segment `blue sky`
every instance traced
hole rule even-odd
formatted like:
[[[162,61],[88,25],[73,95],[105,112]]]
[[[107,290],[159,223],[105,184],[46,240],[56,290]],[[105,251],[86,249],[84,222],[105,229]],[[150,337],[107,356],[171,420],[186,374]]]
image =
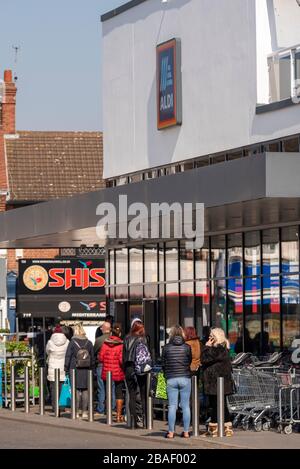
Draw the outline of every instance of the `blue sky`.
[[[13,68],[18,76],[17,85],[18,89],[17,100],[17,130],[102,130],[101,99],[101,30],[100,15],[128,1],[126,0],[0,0],[0,78],[3,78],[3,69]],[[13,45],[21,46],[16,66]]]

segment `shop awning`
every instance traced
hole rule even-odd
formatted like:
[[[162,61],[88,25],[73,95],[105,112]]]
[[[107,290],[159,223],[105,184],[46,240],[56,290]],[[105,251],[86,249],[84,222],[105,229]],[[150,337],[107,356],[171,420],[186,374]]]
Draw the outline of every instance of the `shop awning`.
[[[78,247],[83,244],[88,245],[105,245],[108,240],[97,238],[96,227],[99,217],[96,213],[97,205],[103,202],[111,203],[118,207],[118,195],[127,195],[128,205],[135,202],[143,202],[149,208],[151,203],[196,202],[205,204],[206,233],[210,233],[281,224],[289,224],[300,221],[300,186],[299,182],[300,166],[300,153],[266,153],[218,164],[160,178],[128,185],[105,189],[68,198],[60,199],[8,211],[0,215],[0,248],[49,247]]]

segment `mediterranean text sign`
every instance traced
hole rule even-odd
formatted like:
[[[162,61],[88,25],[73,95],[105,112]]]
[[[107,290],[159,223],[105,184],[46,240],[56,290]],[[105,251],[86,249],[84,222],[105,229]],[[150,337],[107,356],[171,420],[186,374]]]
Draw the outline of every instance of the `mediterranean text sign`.
[[[159,130],[181,124],[182,120],[181,64],[181,43],[180,39],[173,39],[157,46],[157,126]]]

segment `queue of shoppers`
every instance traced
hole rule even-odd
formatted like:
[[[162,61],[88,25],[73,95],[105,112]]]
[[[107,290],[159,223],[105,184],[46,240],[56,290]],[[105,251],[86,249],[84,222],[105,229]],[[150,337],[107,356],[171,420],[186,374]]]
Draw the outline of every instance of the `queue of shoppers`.
[[[48,372],[47,376],[50,386],[52,407],[54,412],[56,402],[54,389],[55,369],[60,369],[60,390],[66,376],[71,376],[71,370],[75,368],[76,386],[76,418],[88,419],[88,370],[93,370],[97,386],[97,399],[96,412],[105,415],[106,411],[105,405],[106,399],[105,393],[107,372],[112,374],[113,393],[112,406],[115,411],[115,422],[122,423],[125,419],[125,393],[128,392],[129,399],[130,427],[134,429],[146,426],[147,397],[146,393],[147,383],[147,375],[152,369],[153,365],[149,348],[149,338],[146,334],[144,325],[140,318],[133,318],[129,332],[125,337],[120,324],[114,323],[110,316],[97,331],[94,345],[87,337],[82,324],[78,323],[71,330],[57,325],[46,346]],[[231,362],[229,352],[229,343],[223,330],[219,328],[213,328],[208,331],[205,340],[200,340],[194,327],[183,328],[177,324],[169,329],[168,343],[162,348],[162,369],[166,383],[166,388],[168,399],[168,431],[165,437],[172,440],[175,436],[175,428],[178,406],[182,412],[183,428],[181,438],[190,438],[191,410],[191,377],[195,376],[203,381],[203,387],[210,411],[210,419],[207,430],[203,436],[218,436],[217,411],[217,377],[224,377],[225,396],[233,393],[233,386]],[[225,405],[225,436],[233,436],[232,425],[226,403]]]

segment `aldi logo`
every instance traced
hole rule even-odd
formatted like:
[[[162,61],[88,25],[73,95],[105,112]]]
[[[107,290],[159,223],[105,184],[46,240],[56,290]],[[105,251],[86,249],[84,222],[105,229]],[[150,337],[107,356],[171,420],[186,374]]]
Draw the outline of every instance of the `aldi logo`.
[[[180,39],[173,39],[157,46],[157,124],[158,130],[164,129],[176,125],[180,125],[182,122],[182,108],[181,85],[181,43]]]

